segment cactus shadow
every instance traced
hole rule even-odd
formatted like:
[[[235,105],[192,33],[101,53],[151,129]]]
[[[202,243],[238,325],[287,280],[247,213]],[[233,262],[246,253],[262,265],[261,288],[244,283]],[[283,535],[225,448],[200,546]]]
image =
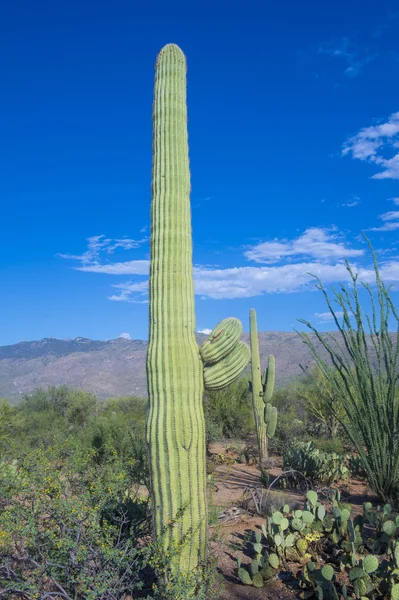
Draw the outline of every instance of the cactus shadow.
[[[244,471],[244,470],[237,467],[232,467],[228,472],[224,470],[220,470],[216,472],[215,482],[226,485],[233,489],[236,488],[256,487],[260,485],[260,473],[248,471]]]

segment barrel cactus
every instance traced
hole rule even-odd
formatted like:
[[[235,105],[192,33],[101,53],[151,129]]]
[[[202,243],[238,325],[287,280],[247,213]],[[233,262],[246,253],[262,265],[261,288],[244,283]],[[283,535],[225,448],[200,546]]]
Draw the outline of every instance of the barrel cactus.
[[[195,323],[190,202],[190,179],[188,149],[186,92],[186,59],[180,47],[169,43],[160,52],[157,58],[153,110],[153,147],[150,280],[149,287],[149,343],[147,357],[147,372],[149,403],[147,426],[155,537],[161,539],[165,550],[174,556],[172,565],[181,571],[194,569],[205,558],[207,517],[204,413],[202,404],[203,388],[220,389],[239,376],[248,363],[250,352],[248,346],[240,341],[242,326],[236,319],[226,319],[214,330],[200,350],[195,339]]]
[[[269,356],[268,366],[261,375],[261,370],[259,348],[256,313],[255,309],[250,309],[250,336],[251,358],[250,390],[252,391],[254,415],[256,428],[260,462],[268,457],[268,438],[274,437],[277,423],[277,409],[271,403],[274,390],[275,374],[275,360],[273,355]]]

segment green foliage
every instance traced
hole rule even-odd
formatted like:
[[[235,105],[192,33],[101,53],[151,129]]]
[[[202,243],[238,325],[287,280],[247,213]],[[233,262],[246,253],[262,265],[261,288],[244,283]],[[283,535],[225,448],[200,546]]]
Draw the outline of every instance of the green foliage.
[[[333,482],[340,481],[348,477],[349,472],[346,464],[346,460],[344,456],[334,453],[328,454],[317,449],[312,442],[294,442],[287,450],[283,457],[283,470],[288,473],[279,480],[283,486],[294,487],[301,486],[305,478],[314,484],[318,483],[329,484]]]
[[[364,315],[360,302],[358,279],[347,262],[346,267],[352,283],[350,291],[342,284],[339,291],[334,290],[332,300],[319,279],[316,286],[323,294],[338,331],[338,335],[321,334],[307,321],[301,320],[315,335],[328,355],[333,368],[322,358],[309,334],[304,332],[300,334],[307,345],[323,376],[335,390],[345,413],[345,419],[331,406],[351,440],[360,458],[370,486],[384,502],[396,502],[399,495],[399,413],[398,390],[399,366],[399,315],[390,297],[388,289],[381,280],[375,254],[368,241],[373,256],[376,286],[376,294],[367,283],[360,284],[367,293],[372,305],[371,316]],[[398,334],[394,336],[389,331],[389,323],[395,320]],[[333,306],[334,301],[343,315],[341,319]]]
[[[147,409],[147,400],[133,396],[109,400],[102,406],[96,418],[92,419],[85,433],[85,439],[96,451],[97,460],[101,461],[107,458],[111,453],[116,453],[121,460],[130,465],[130,473],[133,480],[137,483],[143,484],[149,487],[149,474],[147,448],[145,437],[145,421]]]
[[[0,400],[0,458],[8,454],[11,450],[14,438],[19,425],[19,418],[16,410],[5,398]]]
[[[319,433],[329,438],[335,438],[338,434],[340,430],[340,422],[345,419],[345,413],[339,393],[338,394],[334,380],[336,373],[331,368],[327,378],[317,367],[305,372],[305,375],[295,387],[297,395],[306,402],[306,407],[308,412],[319,425]]]
[[[186,600],[192,596],[196,600],[214,600],[218,597],[215,573],[215,562],[212,555],[208,553],[207,559],[199,565],[198,569],[187,572],[176,568],[176,559],[190,543],[190,536],[184,537],[177,542],[171,542],[165,552],[165,536],[170,539],[169,529],[173,529],[180,517],[176,515],[157,538],[157,540],[149,543],[146,552],[148,558],[148,563],[152,568],[157,581],[152,584],[151,599],[147,596],[147,600]]]
[[[14,463],[0,463],[0,551],[2,558],[0,569],[0,588],[11,597],[36,598],[58,594],[65,599],[82,598],[89,600],[118,600],[125,594],[133,595],[143,586],[139,572],[147,563],[148,551],[138,544],[139,537],[146,533],[148,520],[148,502],[133,497],[129,492],[132,482],[127,469],[116,456],[98,466],[95,451],[88,451],[73,442],[66,442],[61,446],[35,450]]]
[[[204,397],[205,422],[208,441],[214,441],[226,438],[245,438],[253,428],[253,413],[251,408],[250,399],[247,382],[245,379],[239,379],[224,389],[212,392],[207,391]]]
[[[308,422],[308,418],[305,400],[297,396],[294,386],[290,385],[289,386],[278,388],[274,391],[273,400],[273,405],[278,409],[278,421],[279,425],[273,438],[269,442],[270,450],[276,451],[283,454],[285,450],[294,440],[300,441],[309,439]]]
[[[47,447],[53,443],[54,436],[65,439],[72,434],[86,427],[90,420],[94,416],[96,408],[96,397],[89,393],[63,386],[51,386],[46,390],[38,388],[30,395],[26,395],[16,410],[20,417],[20,424],[17,434],[24,446],[36,447],[40,445]]]
[[[100,464],[116,455],[129,467],[131,477],[138,483],[149,486],[149,476],[147,450],[145,436],[145,422],[147,407],[147,400],[132,396],[109,400],[100,404],[92,394],[62,386],[58,387],[51,387],[46,390],[38,389],[30,396],[26,396],[22,403],[17,407],[10,407],[14,414],[12,433],[13,444],[9,448],[11,456],[18,456],[40,446],[46,448],[55,444],[62,444],[68,440],[73,440],[85,448],[95,450],[95,460]]]
[[[318,438],[313,438],[312,442],[315,448],[327,454],[334,454],[345,455],[345,447],[343,439],[340,437],[327,438],[325,437]]]

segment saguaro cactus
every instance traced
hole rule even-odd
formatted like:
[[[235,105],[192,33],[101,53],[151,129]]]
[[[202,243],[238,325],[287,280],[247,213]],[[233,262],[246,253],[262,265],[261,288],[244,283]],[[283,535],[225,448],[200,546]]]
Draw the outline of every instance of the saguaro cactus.
[[[241,323],[235,319],[226,319],[212,333],[200,350],[196,342],[192,258],[192,250],[186,95],[186,58],[178,46],[169,44],[162,49],[157,57],[153,111],[153,150],[150,283],[149,290],[149,342],[147,358],[149,409],[147,420],[147,438],[149,450],[155,536],[163,535],[164,548],[174,554],[174,565],[181,570],[193,570],[205,556],[207,516],[206,497],[205,433],[202,401],[204,382],[214,389],[219,389],[239,376],[249,361],[249,347],[240,341]]]
[[[260,462],[268,457],[268,438],[273,437],[276,429],[277,421],[277,409],[270,402],[274,391],[275,373],[275,360],[273,355],[269,356],[268,366],[264,371],[262,376],[260,361],[258,336],[256,314],[255,309],[250,309],[250,330],[251,364],[250,389],[252,391],[254,415],[256,428]]]

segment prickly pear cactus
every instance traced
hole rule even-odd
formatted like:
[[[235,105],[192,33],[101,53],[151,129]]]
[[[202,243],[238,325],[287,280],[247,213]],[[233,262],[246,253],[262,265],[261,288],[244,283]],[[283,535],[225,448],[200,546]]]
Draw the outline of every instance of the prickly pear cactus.
[[[251,364],[250,389],[252,393],[254,414],[259,452],[260,462],[268,457],[268,438],[274,437],[277,423],[277,409],[270,402],[274,391],[275,371],[275,361],[274,356],[270,355],[268,365],[261,376],[261,371],[256,314],[255,309],[250,309],[250,335],[251,357]]]
[[[151,224],[151,251],[149,297],[149,342],[147,358],[147,370],[149,405],[147,427],[155,535],[162,538],[165,550],[169,549],[174,556],[174,566],[181,570],[192,570],[205,558],[207,521],[204,416],[202,402],[204,383],[212,389],[218,389],[228,384],[240,375],[249,361],[249,348],[240,341],[241,325],[235,318],[222,322],[200,350],[196,342],[192,261],[192,249],[186,94],[186,62],[184,54],[178,46],[170,44],[162,49],[157,58],[153,112],[153,158]]]

